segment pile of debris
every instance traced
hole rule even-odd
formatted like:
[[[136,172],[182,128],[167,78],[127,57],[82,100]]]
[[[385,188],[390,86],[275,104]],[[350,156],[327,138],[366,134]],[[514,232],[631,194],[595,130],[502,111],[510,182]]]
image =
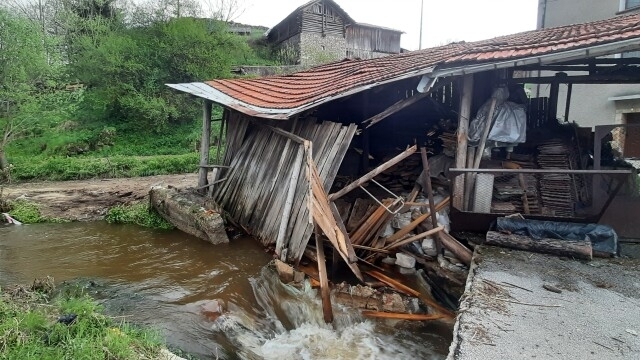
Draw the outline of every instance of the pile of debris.
[[[316,225],[316,245],[309,243],[304,254],[311,266],[299,265],[298,269],[304,272],[310,277],[318,280],[316,284],[320,287],[327,321],[331,320],[328,278],[325,259],[325,242],[331,243],[333,249],[327,252],[333,273],[345,262],[355,277],[375,291],[384,290],[417,298],[427,310],[427,314],[394,312],[383,306],[364,313],[368,316],[417,320],[430,320],[442,318],[452,318],[463,289],[472,255],[471,250],[450,235],[448,213],[450,198],[445,188],[432,189],[429,165],[425,147],[417,153],[417,147],[413,146],[336,192],[328,195],[316,184],[315,171],[310,169],[312,193],[311,200],[312,216]],[[384,303],[387,297],[378,297],[375,302]],[[426,284],[416,289],[415,282]],[[362,190],[356,195],[350,192],[356,189]]]

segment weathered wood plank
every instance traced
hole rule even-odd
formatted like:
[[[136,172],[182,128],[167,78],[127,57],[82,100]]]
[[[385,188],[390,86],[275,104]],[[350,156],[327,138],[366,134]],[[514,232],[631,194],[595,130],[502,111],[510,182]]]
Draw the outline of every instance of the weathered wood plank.
[[[332,202],[339,198],[370,180],[381,173],[386,170],[413,154],[417,151],[417,147],[414,145],[400,154],[386,162],[370,172],[363,176],[359,179],[346,186],[346,187],[335,193],[330,195],[329,198]]]
[[[473,95],[474,77],[472,74],[464,76],[463,83],[462,96],[460,106],[457,135],[456,168],[464,168],[466,165],[469,122],[471,115]],[[454,180],[452,195],[453,197],[453,206],[460,210],[464,209],[464,197],[465,183],[463,175],[458,175]]]

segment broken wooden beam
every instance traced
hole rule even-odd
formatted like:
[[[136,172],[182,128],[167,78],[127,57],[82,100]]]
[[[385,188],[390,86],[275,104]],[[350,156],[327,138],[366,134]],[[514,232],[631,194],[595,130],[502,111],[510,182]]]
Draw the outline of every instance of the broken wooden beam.
[[[368,119],[363,121],[362,124],[367,124],[366,128],[370,127],[399,111],[404,109],[416,103],[421,100],[430,96],[430,91],[425,93],[420,93],[416,95],[398,101],[380,113],[379,113]]]
[[[329,200],[334,201],[360,186],[391,167],[413,154],[417,151],[417,147],[414,145],[390,160],[382,164],[357,180],[351,183],[339,191],[335,193],[329,195]]]
[[[444,248],[450,251],[458,259],[464,264],[468,266],[471,264],[472,256],[471,250],[462,244],[456,239],[454,237],[443,231],[439,232],[440,240]]]
[[[423,180],[424,184],[424,190],[427,194],[430,211],[430,213],[435,214],[437,213],[437,211],[434,203],[433,192],[431,181],[429,164],[427,156],[426,148],[422,146],[421,151],[421,156],[424,174]],[[438,228],[438,223],[436,214],[435,216],[431,216],[432,225],[434,229]],[[440,253],[441,247],[440,241],[436,240],[436,248],[438,253]]]
[[[422,239],[438,233],[444,230],[444,226],[439,226],[435,228],[422,233],[411,237],[406,239],[402,239],[388,245],[383,248],[383,250],[391,250],[410,243],[414,241],[420,240]]]
[[[401,239],[412,231],[419,225],[426,220],[431,216],[431,211],[430,213],[424,214],[417,218],[394,234],[387,238],[386,241],[388,243],[392,243],[396,241]],[[449,203],[450,199],[449,196],[435,206],[435,212],[439,211],[443,208]]]
[[[455,316],[455,314],[438,303],[433,299],[431,297],[421,293],[421,292],[411,288],[394,279],[389,277],[382,273],[374,270],[364,272],[367,274],[399,291],[408,295],[414,296],[420,299],[425,304],[431,307],[436,311],[441,314],[451,318]]]
[[[413,321],[430,321],[442,319],[447,317],[441,314],[419,314],[397,313],[383,312],[366,310],[362,311],[362,315],[369,317],[383,318],[388,319],[410,320]]]
[[[485,244],[490,245],[494,245],[514,249],[555,255],[560,256],[564,256],[591,260],[593,257],[593,251],[591,242],[587,239],[581,240],[565,240],[545,238],[541,239],[534,239],[527,236],[512,234],[505,234],[494,231],[489,231],[486,236],[486,240]]]
[[[330,289],[327,274],[325,257],[324,253],[323,242],[318,225],[316,224],[314,228],[317,252],[318,266],[320,280],[320,284],[322,304],[324,321],[327,323],[333,323],[333,314],[331,302]]]

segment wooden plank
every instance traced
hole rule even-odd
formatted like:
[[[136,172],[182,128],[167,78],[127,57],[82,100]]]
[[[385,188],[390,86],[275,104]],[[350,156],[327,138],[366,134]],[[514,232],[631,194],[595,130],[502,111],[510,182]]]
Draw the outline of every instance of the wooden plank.
[[[458,259],[463,263],[468,266],[471,264],[472,256],[472,252],[468,248],[463,245],[456,239],[454,237],[443,231],[439,233],[441,244],[442,242],[443,247],[450,251]]]
[[[425,175],[423,178],[425,192],[427,193],[428,201],[431,214],[436,214],[437,212],[434,202],[432,184],[431,185],[430,169],[428,160],[427,155],[426,148],[422,147],[421,150],[421,158],[423,167],[423,171]],[[438,226],[437,216],[436,215],[432,216],[431,215],[432,225],[435,230]],[[439,254],[441,247],[440,242],[436,240],[436,248]]]
[[[210,139],[211,135],[211,125],[212,101],[208,100],[203,100],[202,134],[200,148],[200,164],[198,186],[200,189],[204,189],[204,187],[207,183],[208,170],[205,166],[209,164]]]
[[[466,164],[468,137],[469,121],[471,117],[474,79],[473,75],[466,75],[463,80],[462,96],[460,106],[457,135],[456,168],[464,168]],[[458,209],[464,209],[464,191],[465,188],[463,176],[457,176],[454,180],[452,195],[453,197],[453,206]]]
[[[330,290],[329,284],[327,276],[326,264],[324,252],[323,241],[320,235],[318,226],[316,224],[315,232],[315,236],[317,252],[318,266],[318,271],[319,271],[321,295],[323,311],[323,318],[326,323],[333,323],[333,312],[331,303]]]
[[[430,96],[434,88],[433,85],[428,91],[423,93],[419,93],[407,98],[398,101],[387,108],[381,112],[363,121],[362,124],[367,124],[366,129],[372,126],[390,116]]]
[[[439,226],[435,228],[422,233],[411,237],[406,239],[402,239],[388,245],[383,248],[385,250],[392,250],[399,247],[410,243],[414,241],[419,240],[440,232],[444,230],[444,226]]]
[[[333,194],[329,195],[329,200],[334,201],[339,198],[358,187],[364,183],[371,180],[376,176],[413,154],[417,151],[417,147],[414,145],[400,154],[386,162],[378,167],[347,186],[339,191]]]
[[[365,271],[365,273],[384,283],[405,294],[419,298],[424,303],[432,308],[439,313],[447,317],[451,318],[455,316],[455,314],[438,303],[433,299],[428,296],[425,296],[420,292],[392,278],[391,278],[380,272],[375,270],[368,270],[370,271]]]
[[[379,318],[392,319],[404,320],[419,321],[431,321],[446,318],[446,316],[439,314],[417,314],[399,313],[395,313],[372,311],[366,310],[361,312],[363,316]]]
[[[341,221],[339,214],[335,208],[335,205],[329,203],[326,193],[323,188],[313,160],[309,159],[310,163],[308,164],[311,187],[312,187],[311,196],[311,215],[317,227],[322,230],[338,253],[345,261],[359,280],[363,281],[362,275],[356,263],[357,259],[348,236]]]
[[[302,143],[305,145],[299,146],[298,153],[294,161],[291,178],[289,184],[284,207],[281,214],[282,218],[276,241],[276,254],[279,256],[284,245],[284,239],[291,215],[291,211],[298,180],[304,159],[304,152],[306,151],[304,147],[309,145]]]
[[[350,217],[347,222],[346,227],[347,231],[350,233],[356,229],[361,225],[365,218],[368,218],[375,210],[375,206],[373,201],[369,199],[356,198]]]
[[[420,216],[391,236],[386,239],[386,243],[390,244],[395,242],[401,239],[415,229],[419,225],[426,220],[431,216],[431,211],[430,213],[424,214]],[[435,207],[437,211],[441,211],[437,208],[444,208],[451,198],[447,197],[437,205]]]

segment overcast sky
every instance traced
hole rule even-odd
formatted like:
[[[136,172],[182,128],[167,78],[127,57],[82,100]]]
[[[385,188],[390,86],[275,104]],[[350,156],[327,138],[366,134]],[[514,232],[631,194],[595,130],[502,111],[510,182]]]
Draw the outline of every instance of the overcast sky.
[[[475,41],[518,32],[535,29],[536,25],[538,0],[424,0],[424,13],[423,48],[443,44],[453,41]],[[402,38],[402,47],[413,50],[417,49],[419,44],[420,12],[420,0],[336,0],[338,4],[356,21],[388,27],[404,31]],[[309,0],[245,0],[246,10],[236,21],[247,24],[271,27],[275,25],[295,9]]]

